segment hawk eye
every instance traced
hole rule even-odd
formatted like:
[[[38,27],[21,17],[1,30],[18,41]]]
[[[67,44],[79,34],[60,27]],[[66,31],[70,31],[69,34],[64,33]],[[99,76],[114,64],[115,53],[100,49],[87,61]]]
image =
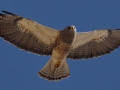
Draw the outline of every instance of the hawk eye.
[[[70,25],[68,28],[69,29],[71,29]]]

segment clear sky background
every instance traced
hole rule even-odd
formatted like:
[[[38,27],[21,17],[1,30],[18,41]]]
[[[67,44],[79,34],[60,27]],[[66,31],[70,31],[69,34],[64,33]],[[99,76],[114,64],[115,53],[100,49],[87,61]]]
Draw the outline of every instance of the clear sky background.
[[[85,60],[77,60],[67,59],[71,73],[71,76],[61,81],[55,82],[50,82],[43,79],[38,76],[37,74],[47,62],[49,60],[50,56],[39,56],[32,53],[29,53],[23,50],[21,50],[10,44],[2,39],[0,39],[0,90],[120,90],[120,47],[109,54],[98,58],[96,58]],[[6,10],[22,16],[37,21],[37,22],[50,27],[61,30],[65,28],[66,26],[71,25],[75,25],[77,29],[78,32],[84,32],[99,29],[120,28],[120,0],[0,0],[0,10]]]

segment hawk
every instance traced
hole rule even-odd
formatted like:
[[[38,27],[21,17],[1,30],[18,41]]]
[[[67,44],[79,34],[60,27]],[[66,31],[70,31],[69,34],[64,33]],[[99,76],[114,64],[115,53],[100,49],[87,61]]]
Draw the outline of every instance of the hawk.
[[[42,55],[51,55],[51,57],[49,61],[48,62],[38,74],[40,76],[45,79],[54,81],[63,79],[69,76],[71,74],[70,73],[66,59],[66,58],[79,59],[86,59],[95,57],[107,54],[114,50],[116,48],[120,45],[120,29],[114,29],[96,30],[88,32],[76,32],[76,27],[72,25],[68,26],[62,30],[58,30],[41,25],[36,22],[31,20],[17,15],[6,11],[1,11],[4,13],[0,13],[0,37],[1,37],[18,47],[27,51]]]

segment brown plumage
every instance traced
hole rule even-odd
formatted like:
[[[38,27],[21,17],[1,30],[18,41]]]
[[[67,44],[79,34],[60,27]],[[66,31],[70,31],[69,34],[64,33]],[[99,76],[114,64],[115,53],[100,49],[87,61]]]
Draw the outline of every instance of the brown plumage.
[[[51,55],[51,57],[49,61],[48,62],[38,74],[40,76],[48,80],[54,80],[52,81],[60,80],[69,76],[71,74],[70,73],[66,59],[66,58],[81,59],[86,59],[95,57],[107,54],[114,50],[116,48],[120,45],[120,29],[96,30],[89,32],[76,32],[76,30],[75,26],[71,25],[60,31],[52,28],[47,27],[37,23],[37,22],[31,20],[17,15],[6,11],[1,11],[4,13],[0,13],[0,37],[1,37],[18,47],[27,51],[32,52],[37,54],[46,55]]]
[[[95,37],[94,38],[95,30],[94,32],[82,33],[78,33],[79,36],[77,37],[82,37],[77,40],[77,38],[75,42],[75,43],[79,43],[81,42],[81,45],[75,46],[74,44],[73,48],[67,57],[69,58],[80,59],[84,59],[91,58],[107,54],[114,50],[116,47],[117,49],[120,44],[120,30],[118,29],[108,29],[110,30],[105,30],[106,33],[107,35],[103,37],[99,38],[99,36],[101,33],[105,33],[101,31],[105,31],[104,30],[97,31],[95,32],[99,34],[99,35]],[[87,42],[82,43],[83,42],[82,39],[85,41]],[[83,37],[88,36],[88,38],[85,38]]]

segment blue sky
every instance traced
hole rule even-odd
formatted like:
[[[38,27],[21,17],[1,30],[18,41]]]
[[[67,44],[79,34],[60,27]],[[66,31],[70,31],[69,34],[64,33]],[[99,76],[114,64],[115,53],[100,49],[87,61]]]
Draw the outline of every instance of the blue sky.
[[[67,59],[71,73],[71,76],[68,78],[58,82],[50,82],[40,78],[37,74],[42,68],[46,63],[49,60],[50,56],[39,56],[32,53],[29,53],[23,50],[21,50],[10,44],[2,39],[0,39],[0,90],[119,90],[120,88],[120,47],[109,54],[98,58],[96,58],[85,60],[80,60],[76,61],[71,59]],[[0,10],[6,10],[14,13],[31,19],[37,21],[37,22],[50,27],[61,30],[67,26],[70,25],[75,25],[77,29],[78,32],[84,32],[98,29],[119,28],[120,28],[120,0],[67,0],[61,1],[63,0],[31,0],[27,1],[23,0],[0,0]]]

